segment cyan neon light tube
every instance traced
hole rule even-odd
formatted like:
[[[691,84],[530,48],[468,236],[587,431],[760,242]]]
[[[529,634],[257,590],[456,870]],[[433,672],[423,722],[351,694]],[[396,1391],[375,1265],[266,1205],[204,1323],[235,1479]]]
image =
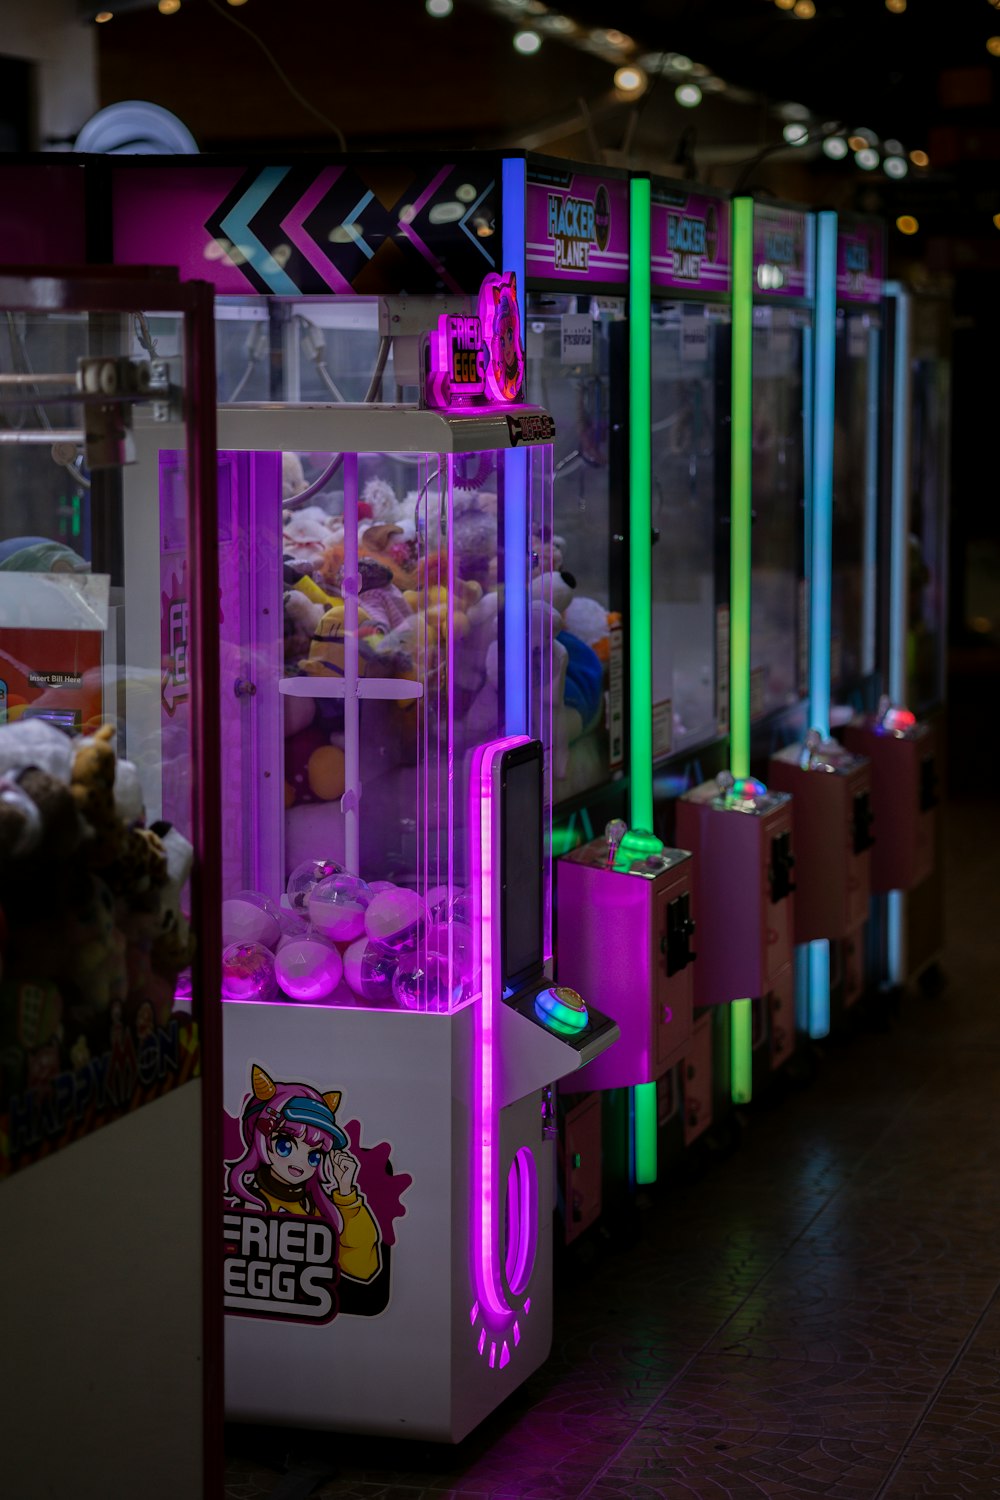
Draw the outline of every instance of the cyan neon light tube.
[[[828,940],[822,939],[811,942],[808,946],[809,979],[808,1030],[811,1038],[818,1039],[827,1036],[830,1030],[830,946]]]
[[[810,697],[810,722],[827,739],[830,731],[831,665],[831,622],[834,416],[835,404],[837,213],[823,210],[817,216],[813,406],[813,462],[810,585],[809,693]]]
[[[504,582],[505,660],[505,726],[509,734],[528,733],[527,639],[527,572],[522,563],[529,553],[527,488],[528,454],[524,448],[513,448],[504,455],[503,539],[506,565]],[[515,272],[520,328],[526,329],[525,252],[526,213],[526,160],[512,157],[502,162],[502,242],[503,270]]]
[[[863,561],[862,652],[862,673],[866,678],[876,670],[877,540],[881,338],[880,329],[871,326],[868,330],[868,350],[867,373]]]
[[[732,367],[730,581],[730,770],[735,778],[748,777],[750,772],[751,491],[753,259],[753,199],[739,196],[732,202]]]
[[[632,828],[653,829],[651,466],[651,185],[648,179],[634,179],[630,185],[630,217],[629,400],[630,422],[629,447],[629,596],[630,712],[630,787]]]

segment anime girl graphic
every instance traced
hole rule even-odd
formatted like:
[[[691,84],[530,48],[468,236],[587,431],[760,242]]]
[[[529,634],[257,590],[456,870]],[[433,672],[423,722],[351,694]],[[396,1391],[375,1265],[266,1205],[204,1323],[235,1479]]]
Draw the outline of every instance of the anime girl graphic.
[[[380,1230],[355,1182],[360,1164],[348,1149],[348,1138],[335,1119],[342,1095],[334,1090],[322,1094],[307,1084],[276,1082],[256,1063],[251,1070],[251,1091],[240,1122],[245,1154],[229,1164],[226,1180],[227,1195],[239,1206],[255,1211],[298,1215],[322,1219],[336,1231],[338,1245],[337,1259],[340,1275],[362,1283],[370,1283],[382,1268]]]
[[[485,309],[481,300],[481,320],[488,331],[490,358],[487,376],[488,387],[496,399],[509,402],[516,399],[520,391],[524,374],[524,359],[521,338],[515,274],[511,273],[503,278],[491,276],[484,283],[482,297],[487,303]]]

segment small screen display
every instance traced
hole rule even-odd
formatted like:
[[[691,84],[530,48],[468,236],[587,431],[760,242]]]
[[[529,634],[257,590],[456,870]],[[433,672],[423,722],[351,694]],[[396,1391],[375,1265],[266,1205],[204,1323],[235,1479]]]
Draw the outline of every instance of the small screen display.
[[[542,769],[541,746],[537,744],[505,755],[501,773],[502,862],[501,867],[502,894],[503,978],[506,986],[531,970],[540,968],[543,962],[542,899]]]

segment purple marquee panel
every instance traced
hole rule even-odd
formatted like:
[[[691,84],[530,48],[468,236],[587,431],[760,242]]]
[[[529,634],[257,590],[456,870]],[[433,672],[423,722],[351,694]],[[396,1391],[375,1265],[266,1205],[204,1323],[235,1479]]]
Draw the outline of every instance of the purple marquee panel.
[[[526,273],[529,278],[551,281],[570,281],[627,287],[629,271],[629,203],[628,182],[623,178],[589,176],[558,165],[546,166],[529,161],[527,177],[526,230]]]
[[[870,303],[878,303],[883,295],[885,267],[885,226],[875,221],[840,219],[838,227],[837,258],[837,300]]]
[[[652,186],[651,226],[651,274],[653,287],[696,292],[729,293],[731,281],[730,248],[730,208],[727,198],[688,190],[678,185],[654,182]]]
[[[756,292],[784,298],[811,298],[813,290],[812,248],[808,212],[757,202],[754,206],[754,268]]]
[[[0,265],[36,267],[82,265],[86,259],[84,168],[79,165],[39,165],[16,164],[0,166]]]
[[[499,158],[485,154],[450,162],[411,162],[379,158],[228,167],[206,165],[121,167],[113,174],[115,257],[119,262],[178,265],[184,275],[206,278],[223,294],[300,295],[477,292],[485,274],[493,270],[502,235],[499,220]]]

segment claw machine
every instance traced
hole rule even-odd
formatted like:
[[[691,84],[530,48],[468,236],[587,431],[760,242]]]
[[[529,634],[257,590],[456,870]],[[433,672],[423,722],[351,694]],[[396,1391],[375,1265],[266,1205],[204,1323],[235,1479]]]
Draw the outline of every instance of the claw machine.
[[[830,1030],[832,998],[843,1008],[858,1000],[864,986],[872,870],[880,854],[872,832],[874,760],[862,744],[840,745],[830,733],[876,705],[881,691],[879,486],[882,445],[882,300],[884,281],[884,228],[877,220],[845,219],[825,209],[816,215],[816,276],[810,525],[809,730],[805,738],[771,754],[769,776],[772,784],[794,794],[794,828],[799,860],[795,929],[805,1027],[814,1038]]]
[[[639,1185],[656,1180],[661,1137],[680,1148],[690,1144],[712,1123],[710,1068],[712,1014],[693,1010],[694,871],[690,851],[664,847],[673,834],[677,792],[704,779],[703,759],[712,772],[725,765],[728,581],[729,208],[727,198],[682,183],[635,178],[631,183],[629,613],[630,671],[630,821],[612,821],[594,839],[564,856],[560,868],[560,896],[565,902],[563,969],[570,981],[600,990],[623,1033],[618,1047],[579,1076],[597,1088],[631,1090],[633,1171]],[[613,956],[625,947],[635,958],[627,970]]]
[[[807,690],[807,594],[805,571],[813,284],[813,241],[810,215],[802,210],[740,196],[731,202],[732,290],[728,659],[729,766],[682,795],[678,805],[678,840],[696,853],[694,898],[699,911],[701,960],[695,969],[695,1003],[727,1007],[729,1023],[724,1087],[736,1104],[752,1097],[755,1072],[765,1076],[789,1058],[795,1047],[795,1008],[792,953],[795,860],[789,797],[760,780],[769,752],[802,733],[803,700]]]
[[[485,286],[476,316],[443,313],[422,349],[424,403],[246,404],[219,410],[223,740],[227,780],[223,798],[222,990],[225,1016],[224,1139],[216,1174],[223,1202],[228,1412],[231,1419],[459,1441],[545,1359],[551,1339],[552,1083],[610,1046],[618,1029],[578,993],[551,979],[550,836],[555,711],[553,672],[555,610],[547,581],[535,588],[530,538],[551,524],[553,421],[518,399],[523,373],[512,281],[495,275]],[[283,477],[290,455],[323,455],[317,502],[327,520],[325,542],[307,570],[285,566]],[[372,519],[373,504],[389,496],[409,513],[404,540]],[[169,501],[170,460],[161,469],[161,517]]]
[[[9,1295],[4,1310],[5,1352],[18,1374],[7,1392],[5,1478],[12,1494],[102,1497],[141,1488],[152,1496],[215,1496],[221,1487],[222,1318],[217,1220],[221,1036],[213,914],[219,900],[218,599],[215,560],[215,447],[212,297],[207,285],[178,284],[170,274],[102,277],[98,271],[0,277],[5,333],[0,350],[0,1194],[0,1220]],[[177,469],[173,498],[176,590],[170,600],[157,588],[156,548],[130,557],[125,546],[129,485],[157,486],[157,459],[138,434],[159,429],[170,422]],[[63,527],[66,495],[85,493],[91,525]],[[157,348],[151,329],[171,328],[171,348]],[[58,1330],[59,1358],[42,1330]]]

